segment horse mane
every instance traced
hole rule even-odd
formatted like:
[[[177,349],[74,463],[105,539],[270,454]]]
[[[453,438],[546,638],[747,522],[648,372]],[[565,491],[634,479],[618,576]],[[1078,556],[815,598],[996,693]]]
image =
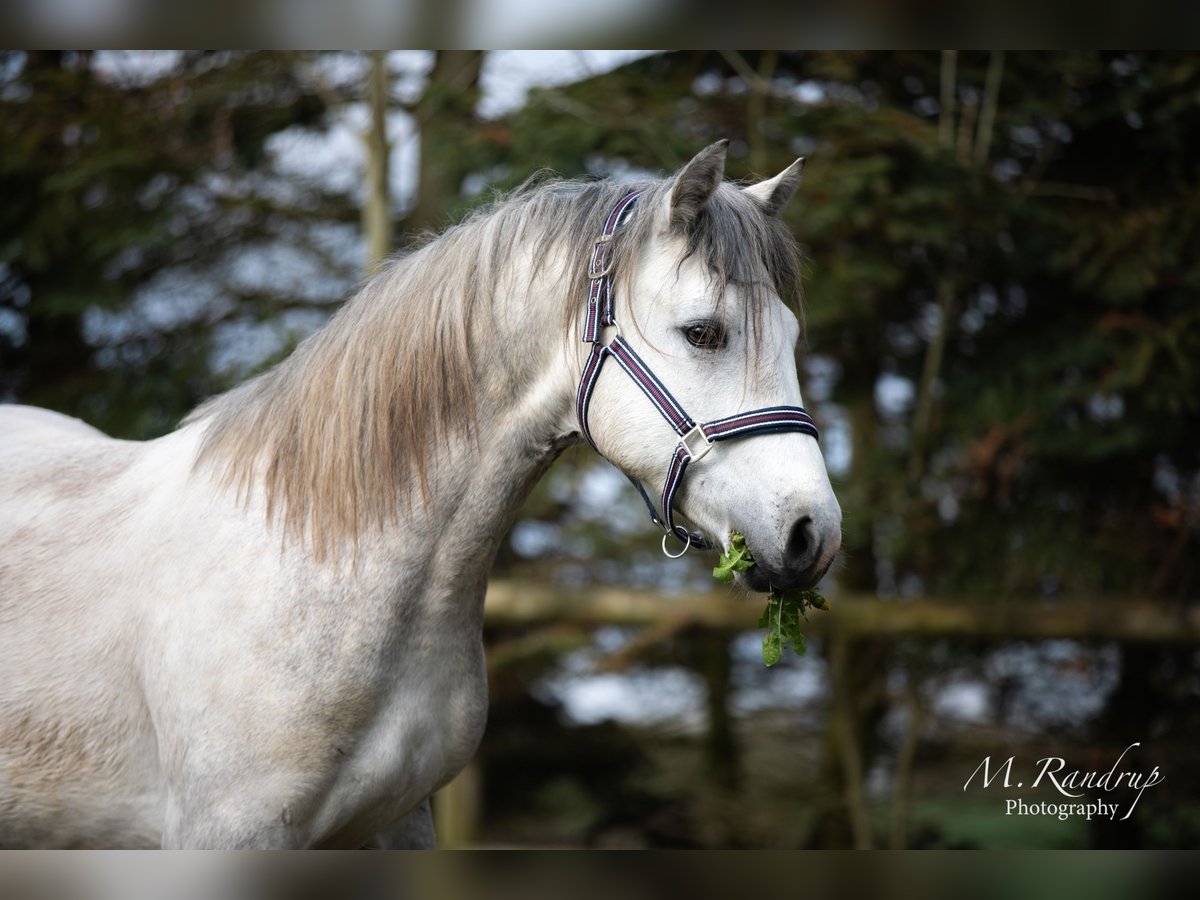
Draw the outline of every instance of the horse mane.
[[[587,292],[587,266],[594,239],[610,209],[629,190],[646,189],[632,217],[610,245],[615,270],[624,282],[642,249],[658,238],[663,219],[648,212],[664,208],[673,182],[635,183],[535,179],[387,264],[365,282],[322,328],[304,340],[288,358],[242,385],[203,403],[184,420],[206,424],[195,465],[212,467],[224,484],[246,499],[257,485],[264,490],[268,518],[281,517],[286,535],[309,536],[318,559],[349,541],[356,546],[364,530],[379,530],[410,506],[416,493],[426,500],[437,446],[472,436],[476,407],[476,363],[472,350],[480,316],[492,313],[509,258],[522,249],[531,253],[537,267],[561,266],[545,283],[563,285],[563,337],[574,336]],[[724,184],[686,234],[687,256],[705,260],[721,298],[726,284],[738,283],[749,293],[746,307],[753,319],[772,290],[799,312],[800,267],[798,246],[787,228],[734,186]]]

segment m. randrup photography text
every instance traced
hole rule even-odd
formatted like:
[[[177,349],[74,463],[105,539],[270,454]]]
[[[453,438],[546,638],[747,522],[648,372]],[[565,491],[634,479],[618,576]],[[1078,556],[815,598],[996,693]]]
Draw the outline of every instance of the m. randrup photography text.
[[[1070,766],[1064,757],[1049,756],[1037,759],[1029,789],[1037,790],[1044,784],[1071,800],[1089,799],[1085,802],[1065,802],[1029,801],[1022,797],[1005,799],[1005,815],[1032,816],[1054,816],[1062,820],[1079,815],[1090,821],[1094,817],[1123,821],[1131,816],[1145,790],[1163,782],[1165,777],[1156,766],[1141,767],[1126,758],[1141,742],[1135,742],[1126,747],[1107,770],[1088,771]],[[1014,773],[1015,757],[1011,756],[998,765],[994,765],[990,755],[982,760],[962,786],[965,793],[976,781],[981,789],[989,789],[1003,773],[1000,786],[1007,789],[1023,789],[1027,783]],[[1089,797],[1090,792],[1113,792],[1123,788],[1129,802],[1107,802]]]

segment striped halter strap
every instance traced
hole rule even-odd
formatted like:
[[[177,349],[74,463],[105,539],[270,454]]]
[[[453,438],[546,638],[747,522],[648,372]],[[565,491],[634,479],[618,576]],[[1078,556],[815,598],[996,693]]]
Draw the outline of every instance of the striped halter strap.
[[[818,432],[811,416],[800,406],[773,406],[740,413],[701,424],[696,423],[622,336],[615,319],[610,243],[615,233],[623,225],[643,191],[628,193],[619,201],[607,217],[600,236],[595,240],[588,271],[589,291],[583,331],[583,341],[592,345],[577,388],[576,410],[582,434],[591,446],[599,452],[589,428],[588,413],[591,398],[605,361],[610,355],[642,391],[680,438],[669,463],[661,500],[661,516],[646,489],[636,477],[628,476],[646,503],[651,518],[663,531],[663,550],[667,555],[666,538],[673,535],[685,544],[680,556],[691,547],[710,549],[713,545],[701,534],[675,522],[672,505],[689,464],[706,456],[715,442],[773,432],[804,432],[817,439]],[[604,328],[612,326],[617,331],[607,344],[600,342]]]

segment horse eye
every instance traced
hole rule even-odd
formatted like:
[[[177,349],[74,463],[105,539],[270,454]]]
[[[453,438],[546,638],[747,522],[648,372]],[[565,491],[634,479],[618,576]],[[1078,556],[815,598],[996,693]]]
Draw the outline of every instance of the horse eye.
[[[714,323],[695,324],[684,329],[685,336],[689,343],[696,347],[706,349],[719,349],[725,345],[725,334],[722,328]]]

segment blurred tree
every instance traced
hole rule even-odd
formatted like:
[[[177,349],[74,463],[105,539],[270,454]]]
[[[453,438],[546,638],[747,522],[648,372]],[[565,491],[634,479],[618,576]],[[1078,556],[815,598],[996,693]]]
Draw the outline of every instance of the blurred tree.
[[[484,57],[483,51],[436,50],[427,85],[420,99],[411,107],[418,122],[420,138],[420,164],[416,202],[405,218],[404,225],[409,231],[436,230],[449,223],[449,212],[461,212],[465,205],[461,200],[466,177],[487,167],[495,156],[487,152],[490,144],[481,133],[475,111],[480,95],[479,83]]]
[[[386,52],[377,50],[370,52],[370,73],[368,78],[367,103],[370,115],[370,123],[364,134],[366,164],[362,225],[366,249],[364,270],[368,273],[373,273],[392,248],[393,225],[392,216],[393,201],[390,190],[389,177],[391,142],[388,135],[387,120],[391,91]]]
[[[136,66],[106,72],[90,52],[5,53],[0,61],[0,187],[5,197],[0,226],[0,393],[75,414],[122,436],[144,436],[169,429],[182,413],[219,386],[210,369],[207,339],[217,321],[278,314],[279,306],[227,294],[215,308],[163,311],[158,323],[143,315],[119,341],[96,335],[97,314],[129,311],[138,291],[167,270],[200,273],[209,279],[229,250],[263,239],[307,213],[343,215],[345,211],[316,190],[302,203],[256,191],[247,177],[265,168],[267,139],[292,126],[317,124],[324,106],[297,74],[299,59],[289,54],[181,53],[167,73],[150,76]]]
[[[496,164],[496,136],[479,128],[475,115],[483,52],[438,51],[415,99],[402,101],[386,59],[332,54],[265,52],[191,52],[153,56],[38,51],[0,55],[0,103],[5,139],[0,149],[0,183],[8,200],[0,219],[0,396],[77,414],[119,437],[147,437],[167,431],[197,402],[273,360],[323,320],[360,275],[361,253],[344,251],[359,239],[351,226],[361,219],[372,238],[371,259],[390,253],[392,223],[411,233],[440,225],[471,202],[462,196],[464,178]],[[365,193],[356,180],[301,175],[305,143],[313,147],[332,128],[355,127],[350,121],[364,106],[368,117],[366,155],[374,176]],[[416,197],[406,215],[398,216],[402,199],[389,196],[386,120],[390,110],[414,116],[421,148]],[[231,346],[261,345],[230,364]],[[262,264],[272,253],[285,264]]]

